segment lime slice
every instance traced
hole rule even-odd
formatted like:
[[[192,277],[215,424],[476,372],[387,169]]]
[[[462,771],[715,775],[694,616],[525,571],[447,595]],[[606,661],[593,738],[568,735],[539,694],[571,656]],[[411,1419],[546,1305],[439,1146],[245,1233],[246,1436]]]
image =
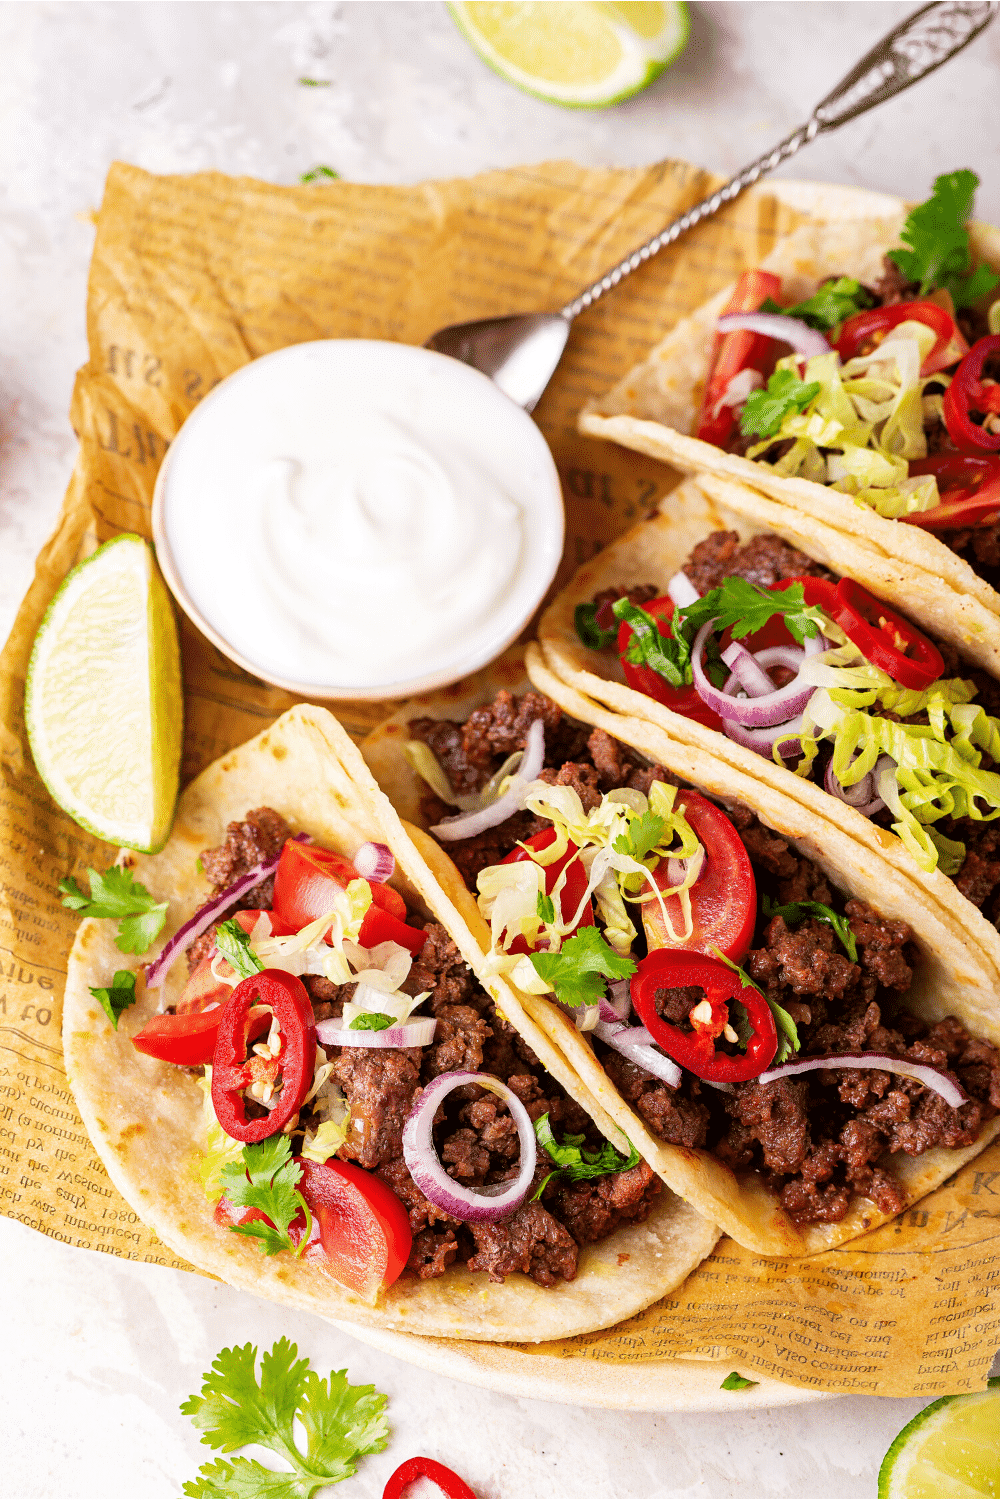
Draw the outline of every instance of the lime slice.
[[[483,60],[506,80],[547,101],[570,107],[600,107],[618,102],[642,90],[682,52],[690,33],[687,6],[677,0],[646,0],[642,3],[614,3],[610,0],[531,0],[526,3],[503,3],[492,0],[453,0],[449,7],[460,29]]]
[[[178,790],[183,717],[179,647],[172,606],[149,545],[139,536],[125,534],[106,543],[67,576],[53,599],[35,639],[28,671],[25,702],[27,730],[36,767],[55,801],[73,819],[102,840],[152,853],[162,847],[169,833]]]
[[[1000,1497],[1000,1381],[992,1381],[986,1391],[942,1398],[926,1407],[900,1432],[887,1453],[879,1473],[878,1496],[883,1497],[904,1497],[908,1500],[932,1500],[941,1497]]]

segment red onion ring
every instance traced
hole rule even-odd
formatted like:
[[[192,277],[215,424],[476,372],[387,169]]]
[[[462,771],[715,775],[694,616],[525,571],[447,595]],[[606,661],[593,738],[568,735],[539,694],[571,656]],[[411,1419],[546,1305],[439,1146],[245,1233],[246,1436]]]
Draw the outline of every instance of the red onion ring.
[[[797,646],[776,646],[763,649],[752,654],[755,660],[766,672],[777,665],[793,671],[798,672],[806,655],[812,654]]]
[[[878,794],[877,789],[881,771],[890,765],[894,766],[895,762],[888,755],[881,755],[877,760],[872,770],[855,785],[848,787],[844,787],[834,772],[832,765],[832,758],[828,761],[824,774],[824,787],[827,792],[868,817],[883,809],[886,804]]]
[[[396,1024],[379,1031],[345,1027],[340,1019],[334,1017],[316,1024],[317,1039],[326,1046],[357,1048],[406,1048],[427,1046],[433,1039],[437,1023],[434,1017],[419,1017],[413,1020]]]
[[[942,1071],[931,1066],[872,1052],[865,1052],[854,1055],[836,1055],[824,1057],[801,1059],[785,1063],[761,1073],[755,1082],[766,1085],[779,1078],[826,1069],[874,1069],[914,1079],[943,1098],[950,1107],[957,1109],[969,1101],[964,1088]]]
[[[682,1082],[682,1069],[673,1061],[655,1048],[652,1037],[645,1027],[626,1027],[623,1022],[601,1019],[594,1028],[594,1035],[638,1066],[675,1088]]]
[[[532,1123],[523,1104],[509,1088],[493,1075],[468,1071],[455,1071],[440,1075],[422,1090],[407,1119],[402,1132],[403,1156],[410,1173],[421,1192],[437,1207],[463,1222],[480,1223],[494,1222],[515,1212],[525,1200],[533,1178],[537,1159],[537,1144]],[[517,1128],[520,1145],[520,1167],[516,1179],[475,1189],[464,1187],[447,1174],[433,1142],[433,1121],[438,1108],[454,1088],[474,1084],[495,1094],[506,1103]]]
[[[630,1012],[631,1004],[630,986],[632,981],[628,978],[609,983],[607,996],[602,998],[599,1004],[600,1020],[612,1022],[626,1020]]]
[[[748,728],[774,728],[802,712],[815,690],[813,685],[800,683],[798,677],[781,689],[772,689],[769,694],[758,697],[736,699],[729,691],[739,685],[731,677],[724,690],[717,689],[710,682],[704,670],[703,659],[705,643],[714,629],[715,621],[708,621],[699,631],[693,644],[691,661],[695,689],[702,700],[727,722],[733,721]]]
[[[395,856],[386,844],[374,842],[366,842],[360,846],[353,856],[352,862],[360,877],[366,880],[378,883],[384,883],[390,879],[395,869]]]
[[[745,329],[784,342],[806,358],[830,352],[830,345],[822,335],[801,320],[783,315],[758,312],[738,312],[725,314],[719,318],[717,326],[721,334]]]
[[[666,587],[666,593],[678,608],[689,606],[702,596],[683,570],[672,576]]]
[[[775,745],[779,746],[779,752],[785,759],[801,754],[801,746],[798,736],[802,730],[803,715],[799,714],[796,718],[771,729],[748,729],[732,720],[723,722],[723,732],[734,741],[761,755],[770,756]]]
[[[441,840],[450,841],[472,837],[500,824],[519,810],[526,786],[536,779],[543,767],[545,751],[543,719],[536,719],[529,728],[522,760],[508,791],[487,807],[474,812],[455,815],[430,828],[430,832]]]
[[[751,697],[767,696],[776,690],[776,686],[762,665],[740,642],[734,641],[721,654],[721,660],[730,668],[732,675],[726,685],[724,692],[735,682]]]
[[[161,987],[174,962],[227,908],[274,873],[280,860],[280,852],[272,860],[259,864],[201,907],[188,921],[181,926],[164,947],[156,959],[146,966],[145,981],[147,989]],[[301,833],[293,836],[293,842],[312,842],[311,835]]]

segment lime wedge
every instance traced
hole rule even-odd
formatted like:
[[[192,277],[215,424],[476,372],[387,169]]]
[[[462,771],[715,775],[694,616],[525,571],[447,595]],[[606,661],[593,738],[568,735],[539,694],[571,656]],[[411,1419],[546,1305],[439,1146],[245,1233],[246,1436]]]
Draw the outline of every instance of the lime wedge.
[[[449,7],[462,32],[483,60],[507,81],[547,101],[570,107],[595,108],[619,102],[643,89],[681,53],[689,37],[688,7],[677,0],[639,0],[635,3],[615,3],[609,0],[529,0],[525,3],[502,3],[498,0],[453,0]]]
[[[1000,1497],[1000,1381],[992,1381],[986,1392],[946,1397],[931,1403],[900,1432],[887,1453],[879,1473],[878,1496],[883,1497],[904,1497],[908,1500],[933,1500],[952,1497]]]
[[[178,635],[169,595],[156,567],[151,547],[139,536],[124,534],[103,545],[67,576],[52,601],[36,636],[28,669],[25,702],[27,730],[35,764],[52,797],[71,818],[103,840],[147,852],[159,850],[168,837],[178,790],[183,715]]]

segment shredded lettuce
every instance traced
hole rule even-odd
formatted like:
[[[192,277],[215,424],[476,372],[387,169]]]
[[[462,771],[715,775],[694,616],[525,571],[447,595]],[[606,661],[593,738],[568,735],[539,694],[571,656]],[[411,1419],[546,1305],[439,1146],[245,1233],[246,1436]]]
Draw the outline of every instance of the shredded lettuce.
[[[205,1141],[205,1148],[199,1168],[199,1174],[206,1197],[214,1203],[222,1196],[224,1189],[221,1174],[223,1166],[242,1159],[242,1150],[244,1143],[233,1139],[226,1134],[219,1123],[214,1110],[211,1093],[212,1068],[206,1067],[204,1076],[195,1080],[203,1091],[203,1122]]]

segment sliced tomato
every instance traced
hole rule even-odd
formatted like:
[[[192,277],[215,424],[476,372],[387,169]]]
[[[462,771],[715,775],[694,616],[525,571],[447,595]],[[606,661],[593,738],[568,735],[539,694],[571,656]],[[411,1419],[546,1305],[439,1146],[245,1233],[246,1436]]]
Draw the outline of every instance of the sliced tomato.
[[[619,627],[617,645],[623,671],[629,686],[685,717],[693,719],[710,728],[721,730],[721,718],[703,702],[693,685],[673,687],[651,667],[636,665],[626,660],[625,654],[633,634],[632,627],[624,620]],[[661,596],[642,607],[659,622],[667,623],[672,619],[676,606],[670,596]]]
[[[588,882],[587,874],[579,855],[579,848],[570,841],[565,854],[545,868],[545,889],[547,894],[552,894],[559,875],[566,869],[566,880],[560,896],[560,912],[563,921],[568,921],[576,912],[583,898]],[[556,839],[556,829],[548,828],[526,841],[528,848],[540,851],[550,846]],[[526,849],[518,844],[501,863],[523,862],[531,858]],[[571,931],[575,932],[582,926],[594,925],[593,903],[589,901],[580,920]],[[526,939],[519,934],[506,951],[513,953],[526,954],[531,951]]]
[[[699,439],[724,448],[731,437],[735,423],[735,408],[719,405],[732,379],[744,369],[754,369],[765,375],[773,367],[775,343],[771,338],[745,330],[716,336],[696,434]],[[723,313],[758,311],[767,298],[776,299],[781,291],[781,279],[770,273],[755,269],[742,274]]]
[[[220,1023],[231,992],[227,985],[224,1001],[210,1009],[184,1013],[155,1015],[133,1039],[133,1044],[139,1051],[160,1060],[187,1067],[212,1065]],[[248,1033],[248,1044],[257,1040],[269,1030],[271,1023],[271,1012],[263,1008],[256,1008],[251,1012]]]
[[[283,847],[275,877],[274,909],[293,932],[331,911],[336,903],[336,891],[345,889],[353,881],[361,878],[354,866],[346,857],[313,844],[308,845],[289,840]],[[369,881],[372,892],[372,905],[364,920],[359,937],[362,946],[372,947],[383,941],[392,940],[406,947],[414,954],[420,951],[426,938],[425,933],[405,924],[406,906],[402,897],[388,885]]]
[[[726,815],[698,793],[689,790],[679,794],[678,803],[705,851],[705,860],[698,879],[690,889],[692,935],[682,944],[670,940],[658,900],[647,900],[641,907],[649,949],[676,948],[713,957],[716,950],[738,962],[750,948],[757,916],[757,892],[752,867],[739,833]],[[686,930],[680,897],[672,895],[664,901],[675,934]],[[653,876],[661,890],[669,888],[668,861],[661,860]]]
[[[383,1181],[352,1163],[330,1160],[322,1165],[297,1157],[304,1172],[298,1186],[319,1226],[319,1240],[303,1252],[308,1259],[322,1258],[333,1277],[371,1304],[381,1290],[395,1282],[406,1264],[413,1244],[408,1214],[403,1204]]]
[[[215,1004],[225,1004],[235,986],[235,974],[225,959],[221,957],[215,966],[220,976],[213,972],[213,961],[216,956],[214,950],[202,959],[190,975],[175,1008],[178,1014],[202,1011]],[[249,936],[262,914],[268,915],[271,923],[271,935],[280,936],[289,935],[295,930],[282,922],[271,909],[242,909],[232,916]],[[234,983],[225,983],[225,976],[231,976]]]

